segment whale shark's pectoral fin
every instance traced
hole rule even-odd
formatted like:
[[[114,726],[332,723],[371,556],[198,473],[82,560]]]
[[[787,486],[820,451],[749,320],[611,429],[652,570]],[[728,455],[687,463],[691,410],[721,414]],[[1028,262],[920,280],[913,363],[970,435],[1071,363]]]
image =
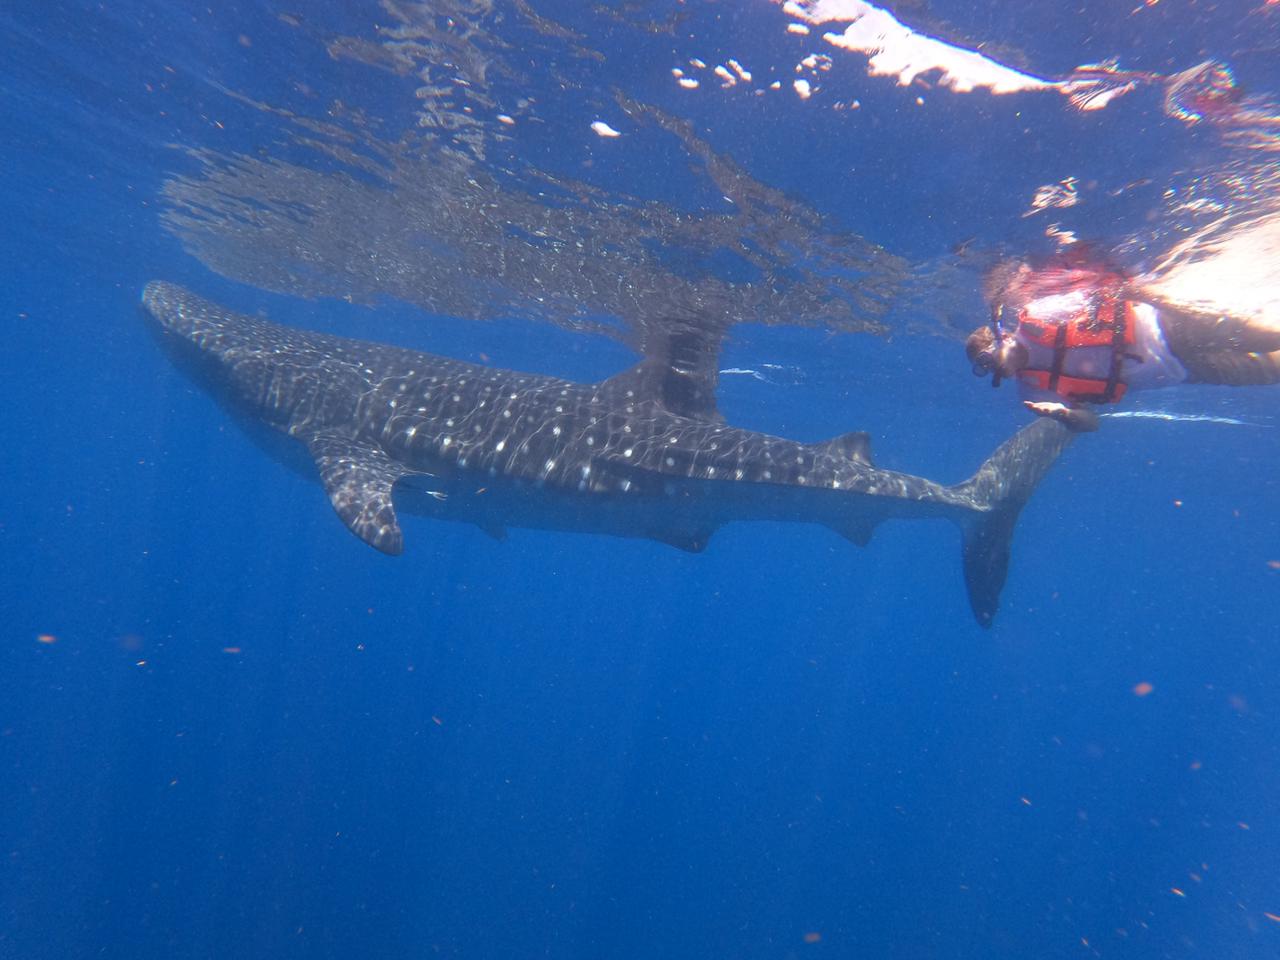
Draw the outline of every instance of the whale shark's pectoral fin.
[[[307,439],[307,445],[317,465],[323,485],[336,512],[349,529],[364,542],[387,554],[398,555],[403,551],[403,536],[392,501],[392,488],[397,481],[411,472],[390,457],[379,447],[373,444],[331,434],[317,433]]]

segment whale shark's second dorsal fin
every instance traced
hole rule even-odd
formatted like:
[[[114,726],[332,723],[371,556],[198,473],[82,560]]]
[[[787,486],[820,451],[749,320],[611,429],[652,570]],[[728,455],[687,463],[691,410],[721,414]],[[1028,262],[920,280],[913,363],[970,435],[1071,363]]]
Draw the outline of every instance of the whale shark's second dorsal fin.
[[[864,431],[856,431],[843,434],[829,440],[813,444],[813,448],[840,458],[858,461],[868,466],[872,466],[870,447],[870,435]]]
[[[322,483],[336,512],[349,529],[364,542],[387,554],[398,555],[403,551],[403,534],[397,519],[391,495],[394,484],[412,471],[389,457],[379,446],[335,434],[317,433],[307,438],[307,445],[318,467]]]
[[[647,331],[642,348],[646,358],[629,369],[606,380],[600,385],[602,390],[619,399],[656,400],[671,414],[697,419],[723,421],[716,404],[721,334],[717,331],[706,331],[682,325],[675,329],[652,329]]]

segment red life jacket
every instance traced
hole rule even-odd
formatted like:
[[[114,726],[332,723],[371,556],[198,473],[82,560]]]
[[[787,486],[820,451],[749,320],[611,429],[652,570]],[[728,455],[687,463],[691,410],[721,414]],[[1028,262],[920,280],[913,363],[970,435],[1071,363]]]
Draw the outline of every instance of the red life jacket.
[[[1053,349],[1052,360],[1048,369],[1028,367],[1018,373],[1019,380],[1039,390],[1055,393],[1071,402],[1110,403],[1119,401],[1125,395],[1126,385],[1119,379],[1126,348],[1136,343],[1134,303],[1105,295],[1080,313],[1060,321],[1048,321],[1030,316],[1024,308],[1019,315],[1018,334],[1026,340]],[[1078,377],[1062,373],[1068,351],[1076,347],[1111,347],[1111,356],[1108,374],[1105,378]]]

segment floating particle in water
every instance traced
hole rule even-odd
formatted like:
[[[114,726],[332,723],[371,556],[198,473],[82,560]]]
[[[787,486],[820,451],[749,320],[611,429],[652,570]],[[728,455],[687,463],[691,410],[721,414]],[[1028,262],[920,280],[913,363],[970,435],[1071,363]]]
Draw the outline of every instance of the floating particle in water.
[[[1134,685],[1132,691],[1136,697],[1145,697],[1151,694],[1154,690],[1154,686],[1149,682],[1143,681]]]

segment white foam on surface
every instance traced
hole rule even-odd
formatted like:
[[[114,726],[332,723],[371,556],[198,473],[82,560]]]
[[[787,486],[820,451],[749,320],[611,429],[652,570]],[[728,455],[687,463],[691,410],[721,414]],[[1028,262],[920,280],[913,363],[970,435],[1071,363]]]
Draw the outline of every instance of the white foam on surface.
[[[1059,83],[1018,71],[974,51],[953,45],[913,30],[900,22],[890,13],[862,0],[787,0],[783,10],[792,17],[816,25],[837,21],[850,23],[842,33],[825,33],[822,38],[837,48],[869,55],[868,68],[871,75],[896,77],[900,85],[909,85],[924,73],[940,70],[939,85],[964,93],[983,87],[996,95],[1028,90],[1050,90],[1059,88]]]

